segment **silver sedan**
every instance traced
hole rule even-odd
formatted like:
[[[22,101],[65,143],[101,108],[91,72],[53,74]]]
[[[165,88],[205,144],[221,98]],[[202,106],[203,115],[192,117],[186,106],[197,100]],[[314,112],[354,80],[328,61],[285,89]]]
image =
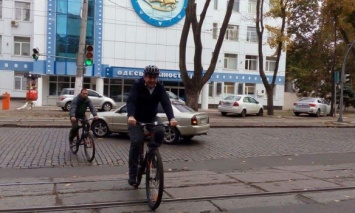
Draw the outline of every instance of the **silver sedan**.
[[[317,117],[319,117],[321,115],[329,115],[330,113],[331,106],[330,105],[327,101],[322,98],[306,98],[308,97],[300,99],[297,103],[296,101],[293,106],[293,111],[296,116],[298,116],[302,113],[308,114],[310,115],[314,115]]]
[[[197,112],[192,109],[180,101],[172,101],[172,106],[176,120],[178,121],[178,127],[167,127],[165,133],[164,138],[164,142],[170,144],[176,143],[182,138],[186,140],[190,140],[192,138],[196,135],[204,135],[208,132],[210,127],[208,114],[205,112]],[[127,121],[127,107],[128,106],[124,105],[118,109],[114,111],[106,112],[98,112],[99,120],[94,120],[91,126],[93,133],[96,137],[104,137],[111,133],[119,133],[128,134]],[[167,118],[160,104],[158,110],[158,115],[163,121],[167,121]]]

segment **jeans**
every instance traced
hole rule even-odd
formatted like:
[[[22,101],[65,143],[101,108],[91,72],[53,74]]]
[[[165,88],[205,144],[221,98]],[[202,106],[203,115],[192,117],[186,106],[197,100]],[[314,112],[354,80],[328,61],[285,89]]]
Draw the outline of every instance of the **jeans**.
[[[131,143],[129,153],[129,174],[130,176],[134,176],[137,174],[138,160],[140,152],[144,137],[144,132],[143,127],[142,127],[138,125],[132,125],[128,124],[128,129],[130,137]],[[155,136],[154,141],[159,147],[162,143],[164,138],[164,134],[165,130],[163,126],[157,126],[153,129],[155,130]],[[155,117],[152,121],[148,122],[151,123],[157,121],[158,121],[159,124],[163,124],[159,117]]]

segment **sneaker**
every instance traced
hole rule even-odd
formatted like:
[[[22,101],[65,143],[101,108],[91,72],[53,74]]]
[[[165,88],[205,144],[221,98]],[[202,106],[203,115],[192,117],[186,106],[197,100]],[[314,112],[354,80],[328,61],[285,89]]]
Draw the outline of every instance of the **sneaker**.
[[[129,177],[128,181],[129,185],[136,187],[136,183],[137,185],[136,180],[136,176],[132,175],[129,175]]]

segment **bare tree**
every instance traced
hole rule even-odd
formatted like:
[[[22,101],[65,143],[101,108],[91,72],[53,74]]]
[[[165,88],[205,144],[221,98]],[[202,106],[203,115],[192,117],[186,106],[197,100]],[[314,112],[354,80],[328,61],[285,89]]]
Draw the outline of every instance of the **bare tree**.
[[[273,39],[273,45],[276,49],[275,55],[276,57],[276,63],[271,83],[269,83],[264,71],[263,54],[263,35],[265,26],[264,25],[264,0],[258,0],[256,8],[256,26],[258,41],[258,51],[259,69],[259,73],[262,79],[264,85],[267,92],[267,115],[274,115],[273,102],[273,93],[276,79],[278,71],[280,58],[283,47],[284,47],[287,36],[285,36],[286,22],[286,15],[287,17],[286,9],[289,2],[288,0],[274,0],[270,2],[274,8],[275,12],[274,14],[270,13],[270,15],[274,18],[278,17],[281,18],[281,27],[279,28],[269,26],[268,29],[272,32],[275,37]]]
[[[202,50],[203,48],[201,38],[201,31],[202,27],[206,14],[208,8],[211,0],[206,0],[204,7],[200,15],[200,18],[198,22],[196,11],[196,6],[195,0],[188,0],[188,5],[186,9],[186,16],[180,40],[179,65],[181,75],[185,88],[186,101],[187,105],[194,109],[194,110],[198,110],[198,98],[200,94],[201,88],[205,85],[212,75],[215,69],[221,47],[222,46],[226,30],[231,16],[234,3],[234,0],[231,0],[228,2],[227,9],[222,26],[220,30],[219,35],[213,54],[210,64],[206,72],[203,75],[202,56]],[[187,72],[186,61],[186,47],[189,33],[190,29],[190,25],[192,27],[193,37],[195,45],[194,64],[194,71],[193,76],[194,77],[190,78]]]

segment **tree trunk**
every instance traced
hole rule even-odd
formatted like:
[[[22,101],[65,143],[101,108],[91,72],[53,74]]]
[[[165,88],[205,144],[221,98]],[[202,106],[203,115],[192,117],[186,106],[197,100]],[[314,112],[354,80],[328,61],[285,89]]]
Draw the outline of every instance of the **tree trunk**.
[[[267,115],[274,115],[273,104],[273,88],[269,87],[266,88],[267,94]],[[273,107],[270,107],[271,106]]]
[[[200,89],[196,86],[198,85],[191,85],[188,90],[185,90],[185,100],[188,106],[189,106],[196,111],[198,111],[198,102],[199,98],[198,98],[200,94]]]

